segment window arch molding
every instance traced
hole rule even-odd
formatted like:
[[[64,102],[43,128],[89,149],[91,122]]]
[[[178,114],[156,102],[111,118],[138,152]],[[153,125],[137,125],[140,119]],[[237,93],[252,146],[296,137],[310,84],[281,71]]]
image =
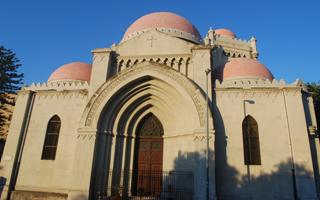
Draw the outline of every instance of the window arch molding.
[[[256,120],[250,115],[247,115],[244,119],[242,123],[243,142],[244,156],[244,161],[245,165],[261,165],[261,155],[260,148],[259,133],[258,124]]]
[[[58,143],[61,126],[61,118],[56,114],[49,119],[47,126],[45,138],[42,153],[41,159],[44,160],[55,160]]]

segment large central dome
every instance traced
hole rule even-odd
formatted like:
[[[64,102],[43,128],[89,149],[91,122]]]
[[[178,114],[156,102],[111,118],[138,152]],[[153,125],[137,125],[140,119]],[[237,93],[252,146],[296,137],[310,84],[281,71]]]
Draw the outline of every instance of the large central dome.
[[[194,25],[184,18],[176,14],[169,12],[154,12],[156,13],[151,13],[141,17],[134,22],[126,31],[122,40],[123,41],[135,36],[139,35],[147,30],[153,29],[181,38],[198,43],[202,40],[199,32]]]

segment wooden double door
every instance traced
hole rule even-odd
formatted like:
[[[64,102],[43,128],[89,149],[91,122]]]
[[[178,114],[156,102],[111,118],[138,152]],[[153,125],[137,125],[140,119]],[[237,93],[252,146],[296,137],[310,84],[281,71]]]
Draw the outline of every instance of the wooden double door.
[[[142,120],[138,126],[137,133],[136,143],[135,148],[135,165],[133,181],[134,191],[134,195],[145,196],[156,196],[160,195],[162,187],[162,177],[163,155],[163,130],[161,122],[153,114],[149,114]]]

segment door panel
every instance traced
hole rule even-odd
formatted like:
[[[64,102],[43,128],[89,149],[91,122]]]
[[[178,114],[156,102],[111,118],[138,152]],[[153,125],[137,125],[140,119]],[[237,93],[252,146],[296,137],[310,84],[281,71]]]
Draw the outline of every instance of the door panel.
[[[138,133],[137,141],[138,143],[136,151],[137,153],[136,163],[137,174],[136,191],[139,196],[156,196],[160,195],[161,191],[162,183],[162,176],[163,154],[163,130],[162,125],[158,119],[152,114],[141,121],[138,127]]]

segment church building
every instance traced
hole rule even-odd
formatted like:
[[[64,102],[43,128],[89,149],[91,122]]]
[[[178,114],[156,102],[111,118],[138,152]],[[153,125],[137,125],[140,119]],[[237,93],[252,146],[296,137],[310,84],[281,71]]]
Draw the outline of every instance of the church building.
[[[81,200],[117,199],[136,200],[258,200],[317,200],[320,193],[319,161],[320,148],[312,97],[300,80],[290,83],[275,78],[270,70],[258,60],[257,40],[253,37],[247,40],[241,39],[233,32],[227,29],[210,29],[203,38],[196,27],[185,18],[171,12],[156,12],[140,17],[128,27],[120,42],[108,48],[99,48],[92,50],[92,63],[73,62],[57,67],[45,83],[30,84],[19,91],[1,163],[0,175],[6,180],[1,196],[1,200],[13,199]]]

